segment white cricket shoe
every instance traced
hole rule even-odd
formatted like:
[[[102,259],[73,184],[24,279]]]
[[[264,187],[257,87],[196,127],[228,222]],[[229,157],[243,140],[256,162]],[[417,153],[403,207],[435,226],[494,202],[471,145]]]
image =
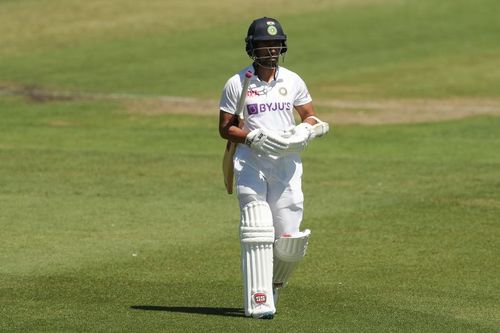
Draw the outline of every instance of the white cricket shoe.
[[[274,311],[268,310],[264,310],[266,311],[255,311],[252,313],[252,317],[256,319],[273,319],[274,317]]]

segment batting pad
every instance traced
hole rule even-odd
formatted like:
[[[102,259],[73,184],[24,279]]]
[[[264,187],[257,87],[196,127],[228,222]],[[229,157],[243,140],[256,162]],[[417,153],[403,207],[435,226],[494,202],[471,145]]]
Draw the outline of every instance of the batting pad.
[[[289,235],[283,235],[274,243],[274,256],[273,279],[274,286],[278,288],[284,287],[300,261],[302,260],[306,253],[308,242],[311,232],[308,228],[304,231]]]
[[[275,312],[272,289],[273,257],[274,230],[271,210],[266,202],[262,201],[254,201],[243,207],[241,214],[240,234],[241,248],[241,258],[244,289],[244,307],[246,316],[251,316],[258,318],[269,315],[273,315]]]

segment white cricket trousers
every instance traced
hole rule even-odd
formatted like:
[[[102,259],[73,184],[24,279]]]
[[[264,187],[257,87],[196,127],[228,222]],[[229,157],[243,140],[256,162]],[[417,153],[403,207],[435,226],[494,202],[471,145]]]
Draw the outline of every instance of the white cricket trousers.
[[[276,238],[280,237],[282,234],[298,232],[303,216],[303,203],[304,199],[301,186],[302,168],[302,162],[299,154],[290,154],[275,160],[267,156],[261,155],[257,155],[251,148],[239,143],[234,158],[234,171],[236,182],[236,189],[240,206],[240,211],[247,203],[257,200],[262,200],[268,203],[272,212]]]

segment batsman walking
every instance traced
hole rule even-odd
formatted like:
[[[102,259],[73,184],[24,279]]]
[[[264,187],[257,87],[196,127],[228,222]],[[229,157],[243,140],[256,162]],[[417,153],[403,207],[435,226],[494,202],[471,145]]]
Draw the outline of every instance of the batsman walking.
[[[232,192],[233,172],[241,214],[240,224],[241,266],[243,281],[245,315],[268,320],[274,317],[279,289],[285,287],[298,262],[303,259],[311,232],[298,230],[303,217],[302,166],[300,154],[314,138],[326,135],[330,126],[317,117],[313,108],[312,99],[304,82],[297,74],[279,65],[279,58],[287,52],[287,38],[279,22],[274,18],[263,17],[252,21],[245,39],[246,51],[253,63],[232,76],[225,84],[220,101],[219,130],[221,137],[229,141],[224,160],[225,181],[228,193]],[[298,125],[295,121],[294,109],[302,121]]]

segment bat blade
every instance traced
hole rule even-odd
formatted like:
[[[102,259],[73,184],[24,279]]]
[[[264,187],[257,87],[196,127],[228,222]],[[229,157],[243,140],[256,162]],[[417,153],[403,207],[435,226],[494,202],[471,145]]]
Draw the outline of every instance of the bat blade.
[[[230,141],[227,141],[226,148],[224,152],[222,169],[223,167],[224,181],[226,190],[228,194],[232,194],[233,192],[234,173],[233,169],[234,167],[233,163],[233,159],[236,148],[236,144]]]

